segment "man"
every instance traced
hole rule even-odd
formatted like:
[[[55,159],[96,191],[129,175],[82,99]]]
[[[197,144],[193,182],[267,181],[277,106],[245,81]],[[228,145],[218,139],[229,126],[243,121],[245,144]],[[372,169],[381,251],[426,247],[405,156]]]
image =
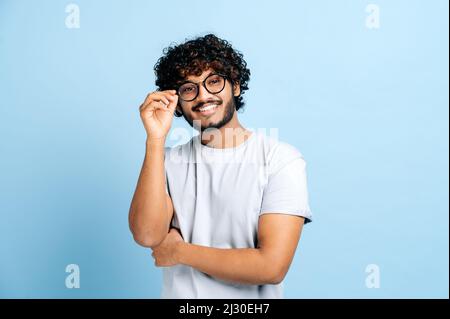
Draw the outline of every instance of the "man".
[[[140,108],[140,115],[147,133],[145,158],[130,209],[129,217],[130,227],[136,242],[143,246],[152,248],[156,266],[164,267],[162,298],[282,298],[282,282],[292,261],[304,223],[311,221],[306,180],[305,161],[300,152],[291,146],[259,133],[245,129],[239,122],[237,112],[244,105],[242,95],[248,88],[250,73],[243,58],[228,42],[210,34],[166,49],[155,67],[157,91],[149,94]],[[164,146],[174,115],[185,119],[201,133],[185,144],[170,148]]]

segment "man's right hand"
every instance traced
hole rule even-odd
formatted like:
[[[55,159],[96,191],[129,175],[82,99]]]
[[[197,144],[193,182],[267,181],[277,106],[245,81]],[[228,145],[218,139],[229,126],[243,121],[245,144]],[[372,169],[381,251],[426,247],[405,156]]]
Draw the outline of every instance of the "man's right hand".
[[[165,91],[156,91],[148,94],[143,104],[139,107],[140,115],[147,133],[147,140],[160,140],[165,138],[170,129],[174,114],[174,112],[178,102],[178,97],[175,90],[167,90]]]

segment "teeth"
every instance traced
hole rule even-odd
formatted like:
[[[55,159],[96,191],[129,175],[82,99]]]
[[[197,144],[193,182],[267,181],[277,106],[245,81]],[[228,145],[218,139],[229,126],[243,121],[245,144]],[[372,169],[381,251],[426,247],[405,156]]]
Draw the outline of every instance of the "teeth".
[[[214,108],[218,106],[215,104],[210,104],[206,106],[204,106],[198,109],[198,111],[203,112],[201,111],[206,111]]]

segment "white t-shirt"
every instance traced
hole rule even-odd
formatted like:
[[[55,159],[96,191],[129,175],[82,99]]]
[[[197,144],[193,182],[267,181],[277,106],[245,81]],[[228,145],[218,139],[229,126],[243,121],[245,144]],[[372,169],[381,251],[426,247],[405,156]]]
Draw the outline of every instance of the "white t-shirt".
[[[299,151],[292,146],[258,132],[253,131],[248,139],[236,147],[222,149],[209,147],[200,143],[199,135],[192,138],[188,143],[171,148],[165,147],[166,190],[173,200],[174,214],[172,225],[180,230],[185,241],[193,244],[217,248],[257,248],[258,217],[266,212],[304,216],[306,224],[311,221],[311,213],[308,201],[306,170],[306,163]],[[163,268],[163,281],[162,298],[236,298],[240,299],[251,298],[283,298],[282,283],[275,285],[249,285],[223,281],[184,265]]]

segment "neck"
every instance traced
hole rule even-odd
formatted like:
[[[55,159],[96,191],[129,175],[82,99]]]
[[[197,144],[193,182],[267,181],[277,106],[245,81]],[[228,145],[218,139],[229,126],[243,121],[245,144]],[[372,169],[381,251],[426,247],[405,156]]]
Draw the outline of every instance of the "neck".
[[[237,112],[234,112],[232,119],[226,124],[218,129],[204,130],[206,131],[201,132],[201,143],[209,147],[216,148],[231,148],[236,147],[243,143],[251,136],[252,132],[244,128],[240,123],[237,116]]]

